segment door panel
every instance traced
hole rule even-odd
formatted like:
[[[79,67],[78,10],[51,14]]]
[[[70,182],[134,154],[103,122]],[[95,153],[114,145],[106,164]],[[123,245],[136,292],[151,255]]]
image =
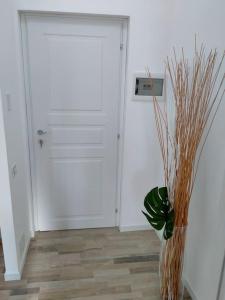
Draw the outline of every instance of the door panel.
[[[27,33],[27,47],[29,66],[31,102],[32,108],[33,138],[35,154],[36,194],[38,212],[38,225],[40,230],[50,230],[54,229],[104,227],[115,226],[116,190],[117,164],[117,141],[120,89],[120,52],[121,26],[120,22],[112,20],[98,20],[94,18],[83,18],[39,16],[30,16],[26,15]],[[40,135],[36,134],[40,128],[47,134]]]
[[[93,111],[102,111],[102,77],[103,58],[102,54],[103,48],[103,37],[99,37],[72,35],[67,36],[59,35],[48,35],[47,38],[50,61],[49,65],[51,74],[51,94],[53,101],[51,101],[50,106],[51,110],[60,110]],[[59,59],[62,55],[63,52],[63,59]],[[76,79],[76,83],[74,83],[74,79]]]

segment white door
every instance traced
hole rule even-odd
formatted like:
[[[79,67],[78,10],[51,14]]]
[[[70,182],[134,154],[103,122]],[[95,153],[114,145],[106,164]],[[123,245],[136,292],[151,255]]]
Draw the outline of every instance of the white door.
[[[103,20],[85,17],[39,16],[25,16],[29,76],[35,165],[35,185],[37,208],[38,230],[55,230],[81,228],[110,227],[116,225],[117,142],[120,90],[120,59],[121,23],[114,20]]]

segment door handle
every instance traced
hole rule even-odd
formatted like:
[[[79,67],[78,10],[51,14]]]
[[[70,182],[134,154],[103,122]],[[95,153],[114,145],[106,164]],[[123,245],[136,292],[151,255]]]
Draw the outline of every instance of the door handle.
[[[42,135],[48,134],[47,133],[47,131],[44,131],[40,129],[38,131],[37,129],[37,134],[41,136]]]

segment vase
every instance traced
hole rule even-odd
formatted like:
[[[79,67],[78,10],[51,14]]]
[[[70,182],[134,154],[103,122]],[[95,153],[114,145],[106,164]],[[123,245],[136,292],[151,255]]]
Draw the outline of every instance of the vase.
[[[187,226],[182,227],[174,227],[173,234],[171,238],[167,240],[163,240],[161,245],[160,260],[159,270],[160,272],[160,292],[162,300],[182,300],[184,292],[184,285],[182,279],[183,268],[184,262],[184,253],[186,237]]]

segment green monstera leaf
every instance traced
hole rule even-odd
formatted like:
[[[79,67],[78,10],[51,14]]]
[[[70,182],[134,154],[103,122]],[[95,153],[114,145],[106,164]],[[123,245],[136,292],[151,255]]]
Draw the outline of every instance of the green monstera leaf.
[[[167,187],[162,187],[160,188],[156,187],[150,191],[146,196],[144,200],[144,204],[145,208],[148,213],[142,211],[148,221],[154,229],[159,230],[161,230],[164,226],[164,230],[163,235],[165,240],[167,240],[171,237],[173,233],[174,223],[174,211],[168,198],[168,194]]]

